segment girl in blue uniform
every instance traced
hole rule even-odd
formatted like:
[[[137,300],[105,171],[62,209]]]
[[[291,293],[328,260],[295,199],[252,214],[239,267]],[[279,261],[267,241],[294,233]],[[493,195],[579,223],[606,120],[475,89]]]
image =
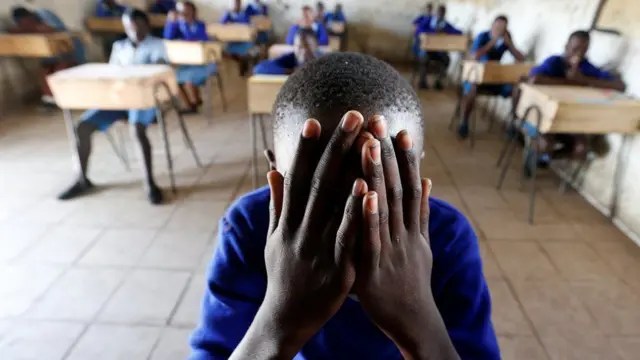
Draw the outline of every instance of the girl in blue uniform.
[[[250,18],[254,16],[263,16],[268,17],[268,9],[267,5],[260,0],[254,0],[246,7],[245,12]],[[256,44],[261,45],[267,45],[269,40],[269,31],[261,31],[257,33]]]
[[[336,36],[340,38],[340,50],[345,52],[347,41],[347,33],[346,18],[343,12],[342,6],[339,2],[335,6],[334,11],[326,13],[324,17],[324,23],[329,32],[330,36]],[[334,33],[332,30],[332,23],[341,23],[345,25],[343,32],[339,33]]]
[[[254,47],[254,43],[250,42],[228,42],[225,51],[230,54],[232,58],[238,62],[240,67],[240,75],[244,76],[248,70],[249,64],[249,59],[252,55],[251,53]],[[250,17],[246,11],[242,10],[242,0],[235,0],[233,9],[225,13],[220,22],[223,24],[231,24],[235,23],[240,24],[251,24]]]
[[[197,9],[194,3],[190,1],[185,1],[177,5],[178,15],[174,12],[169,13],[164,29],[163,35],[165,39],[172,40],[201,41],[207,41],[209,40],[206,30],[206,24],[197,18]],[[212,74],[215,74],[216,70],[215,64],[208,65],[184,65],[177,68],[176,72],[178,84],[180,85],[180,96],[182,101],[188,107],[185,113],[193,113],[197,112],[198,107],[203,104],[198,87],[203,85]]]
[[[288,33],[286,40],[286,44],[290,45],[294,44],[295,37],[299,30],[303,28],[311,29],[316,36],[317,42],[319,46],[327,46],[329,43],[329,38],[327,30],[323,24],[314,20],[313,10],[308,6],[304,6],[302,9],[302,19],[296,24],[292,25]]]
[[[263,61],[256,65],[254,69],[254,74],[271,75],[288,75],[292,73],[299,67],[305,63],[321,55],[319,51],[315,35],[311,29],[301,29],[295,36],[293,52],[282,55],[277,58]]]

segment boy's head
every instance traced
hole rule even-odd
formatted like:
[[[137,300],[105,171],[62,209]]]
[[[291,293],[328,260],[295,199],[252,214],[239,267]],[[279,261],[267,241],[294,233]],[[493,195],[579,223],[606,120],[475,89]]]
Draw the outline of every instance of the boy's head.
[[[133,8],[128,8],[122,16],[122,20],[125,32],[130,41],[137,43],[141,42],[149,35],[150,31],[150,24],[148,16],[140,10]]]
[[[117,4],[116,0],[102,0],[102,3],[106,5],[107,7],[112,8],[116,7],[117,5]]]
[[[588,50],[590,41],[590,37],[589,32],[581,30],[574,32],[570,35],[565,48],[565,59],[576,59],[580,61],[585,58]]]
[[[12,10],[12,18],[17,27],[21,29],[28,30],[33,29],[40,21],[36,14],[23,7],[14,7]]]
[[[342,4],[340,3],[336,3],[334,10],[335,13],[342,13],[343,9]]]
[[[274,105],[274,148],[278,170],[283,173],[288,171],[295,153],[304,122],[310,118],[318,120],[322,127],[321,139],[325,147],[345,112],[356,110],[363,114],[366,127],[368,118],[374,115],[382,115],[387,119],[389,132],[393,137],[401,130],[407,130],[413,140],[416,153],[422,154],[424,126],[422,111],[419,99],[410,84],[391,66],[371,56],[355,53],[328,53],[304,65],[291,75],[283,86]],[[358,158],[351,168],[356,176],[361,173]]]
[[[314,32],[310,29],[303,28],[298,31],[294,39],[294,52],[299,65],[306,63],[316,57],[318,46],[316,36]]]
[[[314,19],[313,9],[309,6],[303,6],[302,9],[302,21],[306,24],[310,26]]]
[[[444,5],[439,5],[437,9],[436,15],[438,19],[444,19],[446,15],[446,6]]]
[[[197,9],[195,5],[192,1],[185,1],[181,2],[176,5],[176,9],[184,20],[187,22],[191,22],[195,20],[197,16]]]
[[[491,34],[493,38],[499,38],[505,36],[506,32],[507,32],[508,20],[506,16],[502,15],[496,17],[492,25],[491,30]]]
[[[427,15],[431,15],[433,12],[433,3],[427,3],[425,7],[425,12]]]
[[[242,7],[242,0],[234,0],[233,3],[233,11],[239,13],[241,11]]]
[[[316,7],[316,9],[319,15],[323,14],[325,10],[325,6],[323,2],[319,1],[321,2],[317,2]]]

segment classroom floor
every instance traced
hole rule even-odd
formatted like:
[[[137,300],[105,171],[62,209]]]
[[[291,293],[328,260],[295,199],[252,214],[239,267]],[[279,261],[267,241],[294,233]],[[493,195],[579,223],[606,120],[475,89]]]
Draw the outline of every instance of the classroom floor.
[[[228,73],[226,81],[230,109],[222,114],[218,105],[212,125],[198,117],[188,118],[188,124],[206,168],[197,169],[178,132],[171,134],[180,191],[167,206],[150,207],[140,187],[138,165],[133,163],[134,171],[127,172],[112,151],[104,135],[96,135],[90,175],[103,191],[77,201],[59,202],[54,196],[73,180],[67,135],[60,117],[29,111],[0,118],[0,344],[0,357],[4,360],[22,359],[59,360],[181,359],[187,355],[187,338],[197,320],[204,283],[204,270],[214,247],[217,221],[231,201],[251,189],[249,140],[246,107],[245,85],[233,74]],[[527,194],[520,191],[518,168],[514,166],[501,193],[494,190],[497,173],[495,162],[501,143],[497,130],[490,134],[482,122],[477,146],[472,152],[466,143],[459,143],[446,126],[454,104],[451,94],[423,93],[428,131],[423,173],[433,179],[433,194],[451,202],[469,216],[479,235],[485,269],[493,299],[493,318],[505,359],[596,360],[638,360],[640,356],[640,249],[627,239],[575,193],[557,194],[557,179],[548,175],[541,180],[535,227],[526,224]],[[151,133],[159,182],[167,188],[166,166],[157,127]],[[132,141],[128,139],[129,154],[134,154]],[[117,127],[128,137],[125,125]]]

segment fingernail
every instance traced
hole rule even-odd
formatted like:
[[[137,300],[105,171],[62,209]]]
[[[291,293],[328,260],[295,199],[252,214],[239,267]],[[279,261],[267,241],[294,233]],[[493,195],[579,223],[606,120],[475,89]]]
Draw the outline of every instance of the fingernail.
[[[432,181],[429,179],[427,179],[427,185],[428,193],[427,193],[429,196],[432,189]]]
[[[369,130],[379,139],[386,138],[387,134],[387,124],[384,116],[380,115],[376,115],[371,118],[369,125]]]
[[[403,130],[398,134],[397,139],[399,140],[398,143],[399,147],[403,150],[407,151],[412,149],[413,145],[413,143],[412,139],[405,130]]]
[[[354,183],[354,185],[352,191],[352,195],[355,196],[360,196],[364,194],[367,190],[367,186],[365,182],[361,179],[357,179]]]
[[[348,111],[343,118],[342,123],[342,127],[343,131],[348,132],[352,132],[356,130],[356,129],[363,121],[362,115],[359,112],[355,111]]]
[[[314,138],[312,137],[318,138],[320,135],[321,127],[318,121],[314,119],[310,119],[305,122],[303,127],[302,136],[305,138]]]
[[[380,142],[376,141],[374,142],[370,142],[369,149],[369,153],[373,162],[378,165],[381,161],[381,156],[379,143]]]
[[[365,210],[370,214],[376,214],[378,211],[378,196],[376,192],[368,192],[365,198]]]

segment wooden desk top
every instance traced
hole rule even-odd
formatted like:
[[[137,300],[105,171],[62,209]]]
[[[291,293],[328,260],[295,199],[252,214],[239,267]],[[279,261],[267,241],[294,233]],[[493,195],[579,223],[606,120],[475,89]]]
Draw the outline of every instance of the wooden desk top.
[[[432,34],[420,33],[420,49],[428,51],[455,51],[464,52],[468,50],[469,46],[469,36],[465,34],[460,35],[442,34],[438,33]]]
[[[216,41],[227,42],[250,42],[254,41],[256,34],[256,28],[247,24],[229,24],[211,23],[206,26],[208,35],[215,37]]]
[[[330,31],[336,34],[340,34],[344,33],[345,29],[345,23],[341,22],[331,22],[329,25]]]
[[[268,51],[268,55],[269,59],[275,58],[285,54],[294,52],[294,49],[293,45],[283,44],[274,44],[269,47]],[[319,52],[323,53],[328,53],[334,51],[331,47],[327,46],[318,47]]]
[[[540,128],[542,133],[579,133],[596,134],[619,133],[640,133],[640,100],[633,99],[624,94],[615,91],[584,87],[520,84],[521,96],[517,109],[518,116],[523,118],[527,108],[531,106],[537,106],[540,110],[542,115]],[[536,125],[535,111],[531,111],[527,121]]]
[[[222,57],[222,44],[218,42],[187,41],[175,40],[165,40],[164,42],[169,60],[172,64],[183,65],[201,65],[218,62]]]
[[[269,17],[265,16],[254,16],[252,17],[251,18],[251,22],[254,27],[259,31],[267,31],[271,30],[272,24],[272,23]]]
[[[286,81],[288,77],[279,75],[255,75],[250,77],[247,83],[248,87],[248,106],[250,114],[271,114],[275,102],[278,94],[281,88]]]
[[[88,17],[85,22],[88,29],[93,32],[114,33],[124,33],[124,28],[122,21],[120,17]],[[166,21],[166,15],[158,14],[148,14],[150,22],[152,28],[164,28]]]
[[[530,71],[536,64],[531,63],[502,64],[498,61],[492,61],[482,62],[474,60],[463,60],[462,80],[478,84],[513,84],[518,83],[523,76],[527,76]]]
[[[177,94],[177,85],[174,71],[170,65],[144,65],[118,66],[100,63],[91,63],[56,72],[46,78],[58,105],[62,108],[69,109],[85,109],[94,108],[106,110],[129,109],[146,109],[155,107],[154,88],[155,84],[164,83],[169,87],[170,93],[160,90],[158,93],[161,101],[167,101],[173,95]]]
[[[29,57],[42,58],[55,56],[73,51],[73,45],[71,37],[69,33],[63,32],[58,33],[44,34],[0,34],[0,56],[8,56]]]

